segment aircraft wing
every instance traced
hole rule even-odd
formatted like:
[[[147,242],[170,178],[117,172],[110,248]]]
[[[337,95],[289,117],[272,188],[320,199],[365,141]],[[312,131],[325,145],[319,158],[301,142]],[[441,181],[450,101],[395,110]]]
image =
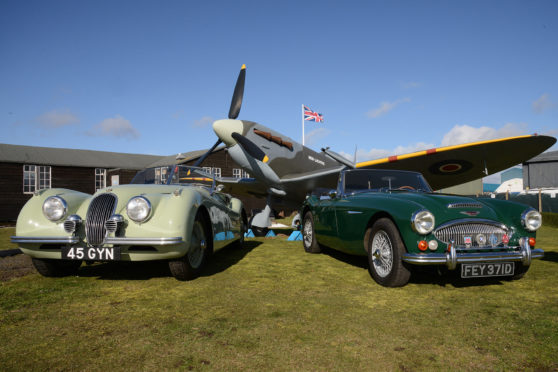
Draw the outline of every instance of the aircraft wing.
[[[409,170],[421,172],[434,190],[438,190],[478,179],[490,174],[498,172],[528,160],[541,153],[556,143],[556,138],[542,135],[526,135],[521,136],[476,142],[458,145],[431,149],[403,155],[398,155],[355,164],[357,168],[371,168]]]
[[[216,183],[224,186],[223,192],[225,192],[234,195],[239,195],[254,196],[264,198],[267,196],[267,188],[265,184],[261,182],[254,178],[244,178],[222,177],[216,178]]]

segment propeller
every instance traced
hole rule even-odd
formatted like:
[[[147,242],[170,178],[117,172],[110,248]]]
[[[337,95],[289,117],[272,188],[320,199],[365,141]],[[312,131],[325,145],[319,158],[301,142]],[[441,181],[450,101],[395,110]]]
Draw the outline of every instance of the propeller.
[[[229,119],[235,119],[238,117],[241,108],[244,90],[246,71],[246,66],[243,64],[239,73],[233,94],[233,95],[228,116]],[[197,160],[194,166],[198,166],[208,157],[218,145],[222,143],[222,139],[218,139],[212,147],[201,157]],[[252,142],[251,144],[255,146]]]
[[[266,163],[269,159],[265,153],[255,144],[251,141],[245,137],[236,132],[231,135],[233,139],[235,139],[240,146],[252,157],[264,163]]]
[[[243,64],[239,73],[232,98],[229,112],[228,117],[230,119],[236,119],[238,116],[241,108],[244,90],[246,70],[246,66]]]

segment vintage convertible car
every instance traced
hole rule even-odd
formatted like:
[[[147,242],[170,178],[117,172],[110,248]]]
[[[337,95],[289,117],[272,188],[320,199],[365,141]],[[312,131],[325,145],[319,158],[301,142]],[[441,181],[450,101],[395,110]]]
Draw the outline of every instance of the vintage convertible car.
[[[315,192],[307,198],[302,207],[303,225],[303,244],[306,252],[319,253],[323,245],[351,254],[368,256],[370,274],[377,283],[390,287],[403,286],[408,282],[413,265],[444,265],[450,270],[460,269],[461,277],[466,278],[502,276],[517,279],[523,276],[528,269],[532,259],[543,257],[544,251],[535,248],[535,232],[542,224],[541,214],[532,208],[518,203],[486,198],[475,199],[461,196],[433,193],[421,173],[389,170],[366,170],[352,169],[341,172],[337,190],[323,193]]]
[[[131,261],[168,260],[171,273],[179,280],[188,280],[197,277],[212,253],[231,243],[242,245],[246,226],[246,214],[240,200],[220,192],[212,177],[198,168],[182,166],[172,166],[147,169],[138,173],[130,184],[104,188],[92,195],[66,189],[44,189],[39,191],[25,204],[18,217],[15,236],[10,239],[18,245],[24,253],[30,256],[37,271],[44,276],[61,276],[75,273],[83,261]]]

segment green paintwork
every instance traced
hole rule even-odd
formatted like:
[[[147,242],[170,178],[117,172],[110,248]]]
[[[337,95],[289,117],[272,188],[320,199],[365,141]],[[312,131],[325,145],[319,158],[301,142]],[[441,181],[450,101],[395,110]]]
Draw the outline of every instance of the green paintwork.
[[[96,196],[103,193],[111,193],[117,196],[117,205],[114,213],[122,215],[125,220],[125,230],[119,237],[132,238],[170,238],[181,237],[183,242],[179,244],[155,246],[156,251],[128,252],[126,247],[122,247],[122,260],[137,261],[169,259],[181,257],[188,252],[194,219],[198,210],[204,209],[210,218],[213,238],[213,249],[218,250],[241,237],[242,204],[240,200],[218,192],[212,192],[206,187],[187,185],[154,185],[122,185],[105,188],[92,195],[66,189],[47,189],[39,191],[25,204],[18,217],[16,228],[16,237],[69,237],[73,235],[64,231],[63,224],[68,215],[76,214],[85,219],[90,202]],[[152,206],[150,217],[144,223],[137,223],[129,219],[126,212],[126,206],[131,197],[141,195],[149,200]],[[62,197],[68,205],[68,210],[64,218],[57,222],[50,221],[42,214],[42,206],[46,198],[54,195]],[[24,253],[36,258],[61,259],[60,249],[56,247],[52,249],[39,248],[40,244],[19,243],[20,247]],[[83,225],[76,233],[82,242],[87,242]]]
[[[366,255],[364,239],[366,230],[379,218],[388,217],[396,224],[408,252],[413,253],[422,253],[418,248],[418,242],[422,240],[437,240],[432,233],[423,236],[413,230],[411,220],[414,213],[425,209],[433,213],[435,217],[435,230],[438,226],[453,221],[467,219],[483,219],[501,223],[505,225],[512,230],[509,246],[519,246],[519,237],[535,237],[535,233],[524,229],[521,222],[521,214],[530,207],[514,202],[485,198],[470,198],[461,196],[411,191],[394,190],[392,191],[371,191],[350,195],[343,195],[339,190],[334,198],[314,195],[307,198],[302,207],[302,217],[308,211],[312,212],[314,220],[314,228],[319,243],[350,254],[361,255]],[[482,208],[472,208],[479,213],[473,217],[461,213],[472,209],[450,209],[446,206],[452,203],[482,203]],[[446,252],[447,245],[438,240],[439,245],[437,251],[429,251],[424,254]]]

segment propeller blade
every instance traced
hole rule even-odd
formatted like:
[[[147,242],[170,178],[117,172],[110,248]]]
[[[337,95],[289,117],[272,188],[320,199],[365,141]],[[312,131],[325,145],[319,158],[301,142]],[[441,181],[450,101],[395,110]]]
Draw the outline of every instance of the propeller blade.
[[[255,144],[251,141],[245,137],[234,131],[231,136],[249,155],[257,160],[261,161],[266,163],[269,159],[265,153]]]
[[[242,103],[244,89],[246,70],[246,66],[243,64],[239,73],[233,95],[228,116],[229,119],[236,119],[239,115]]]
[[[221,139],[218,139],[216,143],[201,157],[198,160],[194,165],[196,167],[198,167],[207,157],[210,153],[212,153],[215,148],[222,142]]]

